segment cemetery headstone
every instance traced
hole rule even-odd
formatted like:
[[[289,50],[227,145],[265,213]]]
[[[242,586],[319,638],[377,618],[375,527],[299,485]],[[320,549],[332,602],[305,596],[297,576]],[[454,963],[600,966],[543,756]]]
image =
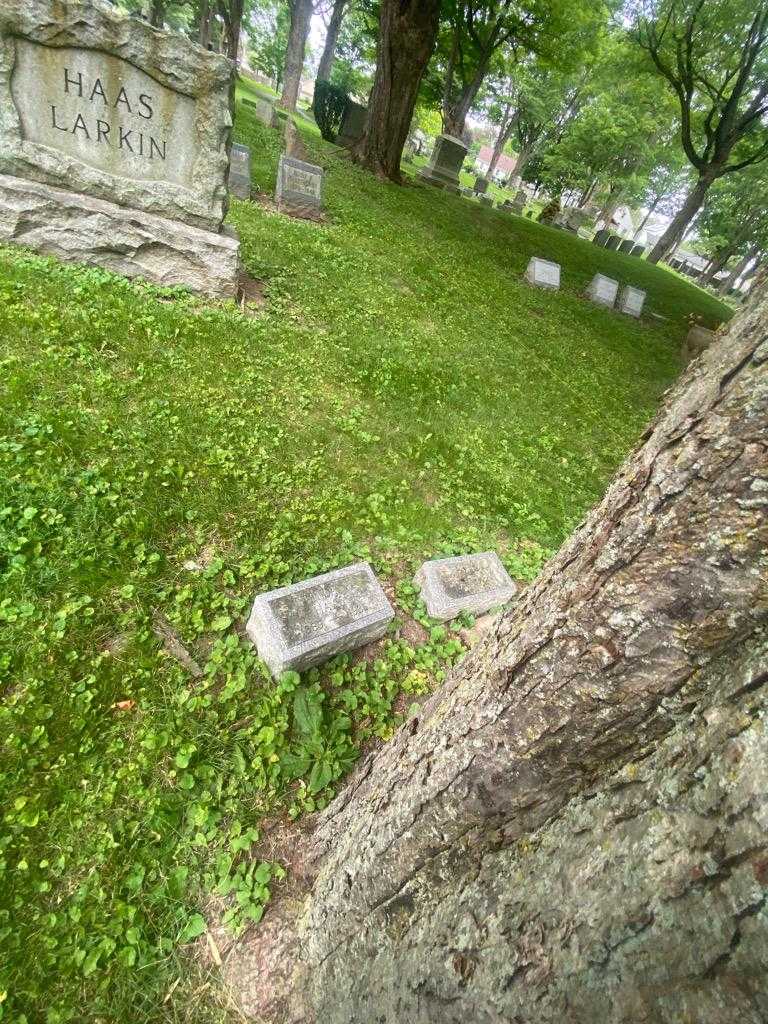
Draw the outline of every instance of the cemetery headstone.
[[[635,244],[630,251],[630,255],[637,257],[641,257],[645,252],[645,246],[641,244]]]
[[[610,236],[610,232],[605,229],[601,229],[596,231],[594,236],[592,240],[594,245],[595,244],[602,247],[604,247],[607,241]]]
[[[430,617],[443,621],[454,618],[463,611],[479,615],[498,605],[506,604],[516,596],[517,588],[495,552],[488,551],[478,554],[454,557],[425,562],[418,571],[414,581],[427,608]]]
[[[321,167],[282,154],[279,160],[277,177],[276,200],[278,209],[300,217],[319,218],[322,208],[322,189],[323,171]]]
[[[0,9],[0,241],[15,242],[66,260],[98,265],[127,276],[140,276],[160,285],[183,285],[219,297],[236,295],[239,271],[239,243],[222,227],[227,205],[228,147],[232,124],[230,106],[233,66],[225,57],[201,49],[179,33],[161,32],[99,0],[4,0]]]
[[[717,336],[715,331],[699,326],[692,326],[684,340],[682,347],[681,354],[683,360],[686,364],[692,359],[696,357],[706,350],[713,343]]]
[[[479,194],[477,197],[481,204],[489,206],[493,205],[492,197],[486,194]]]
[[[619,251],[623,253],[629,254],[633,248],[634,244],[632,240],[627,239],[621,241],[619,247]]]
[[[243,98],[242,103],[250,109],[254,110],[256,118],[262,123],[269,127],[276,127],[278,121],[276,111],[273,103],[268,98],[261,98],[254,100]]]
[[[605,243],[605,247],[610,250],[618,250],[621,240],[619,236],[613,235],[609,235]]]
[[[477,193],[486,193],[488,188],[488,179],[482,176],[477,176],[475,180],[474,187],[474,191]]]
[[[619,294],[617,308],[621,312],[636,318],[640,317],[646,296],[646,292],[629,285],[625,285]]]
[[[228,181],[230,193],[240,199],[247,200],[251,197],[250,149],[240,144],[234,143],[231,148],[230,157],[230,165]]]
[[[559,290],[560,280],[560,268],[559,264],[536,257],[531,257],[525,274],[525,278],[530,284],[552,290]]]
[[[458,192],[459,188],[459,174],[468,148],[460,139],[447,135],[439,135],[436,140],[430,160],[428,165],[419,171],[419,176],[425,181],[435,186],[449,191]]]
[[[587,296],[595,303],[609,307],[613,307],[615,302],[619,286],[617,281],[599,273],[595,274],[586,291]]]
[[[337,145],[347,148],[353,147],[362,137],[366,126],[368,111],[367,107],[350,100],[347,105],[336,141]]]
[[[246,627],[247,634],[256,647],[258,653],[276,678],[287,670],[302,672],[325,661],[339,653],[351,650],[381,638],[395,614],[369,563],[361,562],[298,583],[259,595],[255,599]]]

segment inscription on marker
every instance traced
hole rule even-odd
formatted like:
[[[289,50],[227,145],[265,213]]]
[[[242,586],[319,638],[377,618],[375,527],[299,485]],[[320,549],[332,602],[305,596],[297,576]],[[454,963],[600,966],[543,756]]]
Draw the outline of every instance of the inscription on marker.
[[[195,139],[195,100],[170,90],[130,63],[97,51],[70,47],[54,48],[19,38],[16,42],[16,59],[11,78],[11,92],[19,115],[23,138],[65,153],[96,169],[140,180],[165,180],[191,188],[193,163],[188,156]]]

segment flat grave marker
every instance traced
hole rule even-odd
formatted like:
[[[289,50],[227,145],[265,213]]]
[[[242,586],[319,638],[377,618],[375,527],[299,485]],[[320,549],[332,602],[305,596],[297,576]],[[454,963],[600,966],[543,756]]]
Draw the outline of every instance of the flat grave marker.
[[[560,283],[560,268],[559,264],[536,257],[532,257],[525,273],[525,279],[531,284],[535,286],[553,290],[559,289]]]
[[[276,197],[278,208],[302,217],[319,217],[322,209],[322,193],[323,171],[322,167],[282,154],[278,166]]]
[[[483,614],[491,608],[509,602],[517,593],[517,586],[509,576],[498,555],[493,550],[482,553],[428,561],[421,566],[414,581],[431,617],[443,621],[454,618],[463,611],[478,615]]]
[[[337,654],[354,649],[380,638],[394,616],[394,611],[369,563],[361,562],[298,583],[259,595],[255,599],[246,628],[247,634],[275,678],[290,670],[300,672],[320,664]]]
[[[586,291],[587,296],[595,303],[608,307],[613,307],[617,296],[619,285],[617,281],[599,273],[595,274]]]
[[[249,200],[251,195],[251,179],[250,164],[251,156],[249,147],[234,142],[231,149],[230,158],[230,166],[228,180],[228,185],[230,193],[240,199]]]
[[[646,296],[646,292],[642,290],[626,284],[622,289],[619,295],[617,307],[624,314],[639,318],[641,314]]]

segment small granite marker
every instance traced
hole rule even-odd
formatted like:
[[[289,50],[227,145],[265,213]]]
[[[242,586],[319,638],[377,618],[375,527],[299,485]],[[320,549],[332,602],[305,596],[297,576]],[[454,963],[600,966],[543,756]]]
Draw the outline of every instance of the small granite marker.
[[[254,110],[256,118],[262,123],[269,127],[277,127],[277,117],[274,105],[270,100],[263,98],[254,101],[247,98],[243,98],[242,103],[249,108]]]
[[[532,257],[528,265],[525,275],[526,280],[533,285],[553,290],[559,289],[560,281],[560,268],[559,264],[536,257]]]
[[[234,143],[231,148],[228,184],[230,193],[239,199],[248,200],[251,195],[250,148]]]
[[[394,611],[368,562],[360,562],[256,597],[246,628],[247,634],[275,678],[290,670],[300,672],[320,664],[339,653],[351,650],[378,639],[383,635],[394,616]]]
[[[414,581],[431,617],[443,621],[455,618],[462,610],[479,615],[498,605],[508,603],[517,594],[517,586],[512,580],[495,552],[489,551],[478,554],[454,557],[425,562],[418,571]]]
[[[613,307],[615,302],[619,286],[617,281],[599,273],[596,273],[586,291],[586,295],[595,303],[609,307]]]
[[[428,165],[419,170],[419,178],[435,186],[455,193],[459,192],[459,174],[468,148],[462,140],[449,135],[440,134],[437,138]]]
[[[619,295],[617,308],[621,312],[639,319],[641,314],[646,296],[645,291],[641,290],[627,284],[621,291]]]
[[[321,167],[281,154],[278,167],[276,197],[278,209],[301,217],[318,218],[322,209],[322,191],[323,171]]]
[[[347,104],[336,140],[336,144],[348,149],[352,148],[362,137],[366,127],[368,112],[367,107],[349,99]]]

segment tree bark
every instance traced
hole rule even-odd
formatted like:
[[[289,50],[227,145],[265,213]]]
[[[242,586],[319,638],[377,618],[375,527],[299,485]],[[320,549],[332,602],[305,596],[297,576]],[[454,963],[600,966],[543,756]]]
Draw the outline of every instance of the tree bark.
[[[579,199],[578,208],[583,209],[591,199],[597,189],[599,183],[598,179],[594,179],[584,191]]]
[[[449,97],[443,108],[443,128],[444,132],[462,140],[466,127],[466,120],[488,70],[488,62],[487,60],[478,67],[472,80],[462,90],[455,102],[451,102]]]
[[[597,224],[604,222],[605,226],[609,227],[613,217],[622,202],[623,196],[622,189],[614,185],[611,185],[608,197],[597,218]]]
[[[381,177],[400,182],[400,162],[404,145],[408,135],[421,79],[434,47],[438,28],[440,9],[440,0],[382,0],[377,48],[377,67],[369,102],[366,131],[352,152],[353,158],[364,167]]]
[[[310,894],[271,909],[255,937],[227,961],[244,1007],[268,1020],[331,1024],[395,1023],[656,1024],[741,1024],[766,1020],[765,958],[768,945],[768,739],[764,723],[768,702],[768,442],[768,296],[763,288],[718,342],[691,364],[595,509],[533,584],[390,743],[366,760],[341,795],[320,815],[299,856]]]
[[[712,258],[704,273],[699,280],[699,285],[705,285],[710,283],[726,264],[732,255],[732,250],[728,249],[727,251]]]
[[[150,24],[157,28],[162,28],[164,24],[165,10],[165,0],[153,0],[151,9]]]
[[[718,171],[710,166],[699,178],[680,209],[671,222],[667,229],[653,248],[647,258],[650,263],[657,263],[675,248],[681,241],[685,232],[694,217],[701,207],[709,189],[719,175]]]
[[[297,103],[307,41],[313,9],[312,0],[289,0],[290,16],[290,24],[282,79],[283,85],[279,106],[287,111],[295,111]]]
[[[318,67],[316,80],[330,81],[333,63],[335,58],[336,49],[346,7],[347,0],[335,0],[327,30],[323,50]]]
[[[199,43],[203,48],[208,49],[210,43],[211,33],[211,15],[210,0],[200,0],[198,32],[198,39]]]
[[[723,280],[718,287],[718,294],[725,295],[742,275],[749,265],[754,257],[756,250],[751,247],[745,255],[729,273],[727,277]]]
[[[633,240],[637,240],[640,234],[644,228],[650,217],[657,207],[663,197],[660,195],[655,197],[648,209],[640,224],[633,235]]]
[[[488,179],[492,178],[504,149],[515,127],[517,119],[517,114],[512,112],[513,103],[509,102],[505,106],[498,134],[496,138],[492,155],[487,172]]]

